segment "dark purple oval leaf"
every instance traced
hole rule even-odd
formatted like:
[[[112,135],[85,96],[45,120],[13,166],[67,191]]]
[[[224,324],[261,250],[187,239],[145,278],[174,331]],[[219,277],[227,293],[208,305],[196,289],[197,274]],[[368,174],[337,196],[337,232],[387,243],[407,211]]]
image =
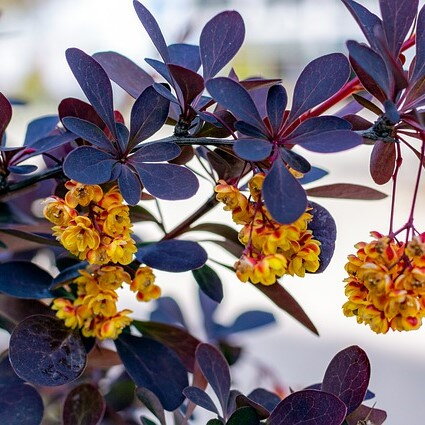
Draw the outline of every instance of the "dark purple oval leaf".
[[[168,67],[162,62],[154,59],[146,58],[145,61],[149,65],[160,75],[170,84],[173,85],[173,82],[168,70]]]
[[[117,84],[134,98],[137,98],[146,88],[154,83],[153,78],[145,71],[128,58],[118,53],[110,51],[95,53],[93,57],[105,70],[109,78]]]
[[[303,173],[307,173],[310,171],[311,167],[310,163],[302,156],[291,150],[286,149],[282,147],[281,152],[282,159],[286,162],[287,166],[288,165],[295,170]]]
[[[7,350],[1,355],[0,364],[0,387],[4,386],[9,387],[15,385],[23,384],[25,382],[17,376],[10,363],[10,361]]]
[[[129,138],[129,131],[125,125],[126,124],[116,122],[117,136],[117,138],[120,152],[125,152],[128,144]]]
[[[140,201],[141,197],[141,185],[139,180],[136,174],[127,166],[123,164],[117,164],[121,166],[121,171],[118,180],[118,185],[121,193],[126,202],[130,205],[136,205]]]
[[[191,386],[183,389],[183,394],[192,402],[196,405],[216,414],[219,415],[218,410],[211,398],[206,392],[201,389],[196,387]]]
[[[313,117],[306,120],[301,123],[291,134],[286,137],[286,140],[291,143],[296,143],[297,137],[310,136],[334,130],[350,130],[352,127],[351,123],[344,119],[338,117],[332,116],[321,116],[319,117]]]
[[[200,38],[200,51],[203,68],[203,73],[205,80],[214,77],[236,54],[239,50],[244,40],[245,34],[245,26],[241,15],[235,11],[224,11],[211,19],[203,28]]]
[[[164,83],[158,84],[160,83],[154,83],[152,87],[162,96],[169,101],[177,105],[180,107],[179,101],[177,99],[174,95],[170,90],[171,90],[168,84]]]
[[[388,196],[384,193],[376,190],[365,186],[355,184],[341,183],[320,186],[313,188],[305,190],[309,196],[320,197],[325,197],[342,199],[359,200],[380,200],[385,198]]]
[[[63,169],[65,174],[72,179],[85,184],[99,184],[107,182],[111,178],[112,169],[116,162],[113,156],[94,147],[82,146],[75,149],[68,154],[64,162]]]
[[[350,69],[349,62],[342,53],[334,53],[317,58],[309,63],[302,72],[296,83],[294,91],[294,98],[291,111],[287,122],[292,122],[305,112],[323,102],[334,94],[347,82],[350,75]]]
[[[153,392],[159,399],[166,410],[171,411],[177,409],[185,399],[182,393],[184,388],[188,386],[188,379],[186,370],[175,353],[164,345],[156,341],[149,338],[133,336],[129,334],[121,334],[119,338],[115,341],[118,353],[129,375],[133,379],[137,386],[146,388]]]
[[[211,96],[222,106],[227,109],[239,119],[257,128],[263,132],[267,133],[265,126],[254,102],[247,90],[239,83],[227,77],[219,77],[206,82],[206,87]]]
[[[55,288],[66,283],[69,283],[75,279],[80,276],[79,271],[85,269],[89,263],[85,262],[80,262],[64,269],[51,281],[51,289]]]
[[[169,101],[161,95],[151,86],[142,92],[134,104],[131,112],[130,139],[128,150],[155,134],[163,125],[167,119],[169,107]]]
[[[384,142],[379,140],[375,142],[372,152],[370,163],[370,172],[373,179],[377,184],[381,185],[387,183],[391,178],[393,174],[395,166],[396,158],[396,152],[395,143],[389,142]]]
[[[182,312],[177,302],[173,298],[164,296],[156,300],[156,309],[151,312],[150,316],[150,320],[167,324],[180,325],[187,328]]]
[[[269,121],[274,133],[277,134],[279,131],[282,123],[283,117],[287,104],[287,95],[286,91],[284,87],[280,85],[275,85],[270,87],[267,95],[267,114]]]
[[[29,174],[37,170],[38,168],[37,166],[27,164],[29,165],[22,165],[10,166],[8,167],[9,171],[15,174],[24,175]]]
[[[156,395],[151,391],[146,388],[140,387],[136,389],[136,394],[139,399],[150,412],[159,420],[161,425],[166,425],[165,418],[165,413],[162,405],[160,401]]]
[[[347,425],[357,425],[365,423],[367,425],[371,424],[376,425],[382,425],[387,418],[387,414],[385,411],[364,405],[360,405],[359,407],[346,418]]]
[[[201,290],[209,297],[213,300],[219,303],[223,300],[223,286],[220,278],[216,272],[206,264],[204,266],[198,269],[192,271],[193,275]]]
[[[181,152],[181,148],[177,144],[169,142],[153,142],[144,144],[143,144],[137,149],[135,153],[130,156],[129,161],[130,163],[159,162],[164,161],[168,161],[177,158]]]
[[[261,161],[269,157],[271,153],[273,146],[268,140],[260,139],[253,139],[243,138],[235,141],[233,145],[233,149],[236,154],[241,158],[250,161]]]
[[[353,148],[362,144],[363,140],[359,134],[349,130],[335,130],[322,133],[303,136],[300,136],[293,140],[291,140],[291,143],[295,143],[307,150],[322,153],[332,153],[344,151]]]
[[[270,213],[275,220],[283,224],[289,224],[294,222],[304,213],[307,206],[307,198],[304,190],[297,180],[288,170],[279,157],[273,164],[273,165],[266,177],[263,186],[263,195],[265,203]]]
[[[425,72],[425,4],[421,9],[419,13],[417,21],[416,36],[416,51],[415,66],[411,77],[411,81],[414,82],[423,81]]]
[[[172,272],[182,272],[197,269],[203,266],[207,260],[207,252],[197,243],[192,241],[178,240],[166,240],[140,247],[136,255],[137,259],[141,262],[156,269]]]
[[[204,89],[204,81],[202,77],[194,71],[190,70],[178,65],[172,64],[168,65],[169,72],[177,86],[176,91],[181,105],[186,108],[194,101],[196,97],[202,93]]]
[[[224,326],[217,330],[217,336],[224,338],[229,336],[233,334],[251,330],[270,325],[276,323],[276,320],[273,314],[268,312],[257,310],[251,310],[253,311],[248,311],[241,314],[237,317],[232,325],[226,327]]]
[[[77,137],[76,135],[70,132],[66,131],[66,132],[56,134],[45,137],[38,140],[31,145],[31,148],[35,150],[35,152],[25,157],[27,158],[38,155],[45,152],[55,149],[63,145],[74,141]]]
[[[182,43],[177,43],[168,46],[169,53],[170,57],[170,63],[178,65],[191,70],[197,72],[201,65],[200,50],[199,46]]]
[[[322,390],[336,395],[340,400],[344,402],[347,407],[347,414],[353,412],[363,401],[369,384],[370,374],[370,362],[365,352],[359,346],[351,346],[337,353],[328,366],[323,379],[322,386]]]
[[[42,421],[44,410],[43,402],[41,396],[35,388],[26,384],[18,384],[0,388],[0,423],[7,425],[40,425]]]
[[[230,372],[228,364],[221,352],[211,345],[203,343],[199,345],[196,351],[196,356],[198,363],[203,375],[211,386],[218,398],[222,408],[223,412],[226,412],[228,400],[230,392]]]
[[[282,399],[278,395],[262,388],[257,388],[250,393],[247,397],[251,400],[260,405],[268,411],[272,412]]]
[[[258,139],[267,139],[267,135],[256,127],[242,121],[236,121],[234,124],[235,129],[241,133],[252,138]]]
[[[62,121],[65,127],[70,131],[79,137],[89,142],[106,151],[114,152],[114,148],[111,141],[107,137],[105,133],[97,126],[91,122],[74,117],[66,117],[62,119]]]
[[[8,295],[19,298],[30,299],[52,298],[49,289],[53,277],[46,271],[42,269],[32,262],[24,261],[11,261],[0,264],[0,291]]]
[[[332,394],[315,390],[303,390],[291,394],[279,403],[279,405],[274,409],[269,418],[267,424],[270,425],[341,425],[345,418],[347,409],[344,403]]]
[[[51,115],[47,116],[41,117],[30,122],[27,128],[24,142],[24,146],[31,146],[35,142],[40,139],[46,136],[55,129],[59,121],[59,117],[56,115]]]
[[[116,137],[115,121],[114,114],[112,88],[108,76],[100,64],[90,56],[78,49],[71,48],[66,50],[66,57],[69,65],[82,90],[93,107],[115,137]]]
[[[329,174],[329,172],[325,170],[318,167],[313,166],[310,171],[307,172],[302,178],[298,180],[302,185],[310,183],[318,180],[324,177]]]
[[[0,94],[0,140],[2,139],[5,131],[11,119],[12,115],[12,108],[10,103],[5,96],[1,93]]]
[[[69,116],[78,118],[83,119],[92,123],[103,129],[106,126],[92,106],[88,103],[76,98],[66,98],[60,102],[58,108],[59,116],[61,120],[64,118]]]
[[[242,394],[240,394],[236,396],[236,405],[238,408],[243,407],[252,407],[255,411],[259,419],[266,419],[269,417],[270,413],[269,411],[259,404],[247,397]]]
[[[95,386],[90,384],[81,384],[69,392],[64,403],[62,418],[63,418],[63,425],[99,425],[101,422],[105,412],[106,405],[103,397]]]
[[[166,200],[174,200],[187,199],[193,196],[197,191],[199,187],[199,183],[197,177],[187,168],[173,164],[161,164],[135,163],[134,165],[139,175],[144,187],[154,196]]]
[[[50,316],[36,315],[27,318],[18,324],[11,336],[9,351],[9,355],[12,366],[19,377],[36,385],[49,386],[59,386],[74,381],[83,373],[87,359],[85,349],[78,331],[65,327],[63,321]]]

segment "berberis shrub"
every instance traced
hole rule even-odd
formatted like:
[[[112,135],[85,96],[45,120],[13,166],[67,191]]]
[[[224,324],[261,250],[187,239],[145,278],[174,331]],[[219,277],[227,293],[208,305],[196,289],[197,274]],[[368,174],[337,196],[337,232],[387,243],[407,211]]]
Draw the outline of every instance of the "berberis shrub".
[[[234,68],[225,76],[217,76],[241,48],[245,33],[244,21],[237,11],[223,11],[204,25],[198,45],[167,44],[156,21],[140,1],[133,2],[138,17],[161,57],[145,61],[154,70],[146,71],[117,52],[101,52],[91,56],[75,47],[66,50],[66,59],[88,102],[68,97],[59,104],[57,115],[39,117],[29,124],[22,147],[7,147],[6,131],[13,114],[10,101],[0,94],[0,187],[1,203],[0,326],[10,334],[10,345],[0,362],[0,424],[33,425],[54,424],[195,424],[199,407],[212,413],[208,425],[336,425],[383,424],[386,412],[361,404],[374,396],[368,389],[370,365],[364,350],[353,345],[333,357],[320,383],[290,394],[258,388],[246,395],[232,388],[229,367],[238,361],[243,348],[232,345],[232,334],[274,323],[274,315],[263,311],[244,311],[229,327],[216,322],[213,315],[224,294],[217,268],[230,268],[244,285],[252,285],[315,334],[317,328],[279,280],[287,275],[311,278],[325,271],[335,251],[336,227],[331,214],[311,197],[377,200],[387,195],[372,188],[350,183],[305,186],[328,174],[308,161],[309,152],[328,154],[371,144],[370,175],[376,184],[393,183],[389,229],[371,229],[372,241],[356,243],[356,252],[347,257],[344,314],[378,332],[418,330],[425,314],[425,235],[413,222],[425,152],[425,8],[418,13],[418,0],[380,0],[381,18],[352,0],[342,0],[364,33],[367,42],[347,41],[348,57],[341,53],[329,53],[310,62],[297,79],[289,108],[287,92],[278,79],[252,78],[240,80]],[[199,287],[206,342],[192,336],[177,302],[161,293],[161,279],[155,278],[156,269],[174,273],[191,271]],[[399,228],[395,222],[397,182],[405,150],[413,151],[419,160],[410,213]],[[159,200],[189,200],[198,190],[200,177],[214,184],[204,203],[171,231],[163,220]],[[138,320],[139,312],[117,307],[120,290],[126,286],[140,303],[157,302],[149,320]],[[135,99],[128,119],[114,109],[111,79]],[[210,258],[205,248],[213,242],[235,257],[234,267]],[[228,224],[201,221],[204,214],[221,204],[228,213]],[[156,240],[148,240],[134,231],[134,223],[151,222],[158,227]],[[41,249],[51,262],[50,273],[32,261]],[[44,217],[34,214],[29,206],[43,203]],[[417,48],[410,65],[405,61],[404,50]],[[30,160],[37,156],[45,162],[39,169]],[[362,112],[377,114],[374,123],[363,117]],[[161,129],[170,135],[159,140],[155,135]],[[331,115],[328,111],[339,104],[342,109]],[[206,240],[199,240],[200,232],[211,234]]]

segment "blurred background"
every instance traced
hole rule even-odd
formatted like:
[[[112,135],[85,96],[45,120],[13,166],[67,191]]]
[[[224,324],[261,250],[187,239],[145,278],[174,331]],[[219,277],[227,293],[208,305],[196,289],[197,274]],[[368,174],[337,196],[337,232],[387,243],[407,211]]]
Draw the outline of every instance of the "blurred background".
[[[273,311],[277,318],[278,325],[242,334],[235,342],[246,346],[245,361],[234,369],[234,387],[248,392],[260,383],[259,364],[267,365],[276,380],[286,388],[300,389],[309,384],[321,381],[326,366],[335,353],[346,346],[357,344],[367,351],[372,364],[371,390],[377,393],[376,406],[388,412],[388,425],[421,425],[425,416],[425,405],[423,401],[423,383],[425,376],[425,329],[407,333],[373,334],[369,328],[343,316],[341,306],[345,301],[343,290],[344,266],[348,254],[354,251],[353,245],[361,240],[368,240],[370,230],[388,231],[390,199],[368,202],[324,199],[320,202],[331,211],[337,222],[339,233],[334,260],[324,274],[305,278],[284,278],[285,287],[298,299],[322,334],[318,338],[273,306],[252,285],[244,285],[225,269],[219,270],[225,286],[225,298],[218,311],[218,320],[227,323],[240,312],[249,308]],[[64,52],[67,47],[78,47],[91,54],[98,51],[113,50],[120,52],[148,70],[144,57],[156,57],[156,53],[135,14],[131,0],[0,0],[0,91],[9,96],[27,101],[27,105],[14,107],[14,115],[8,136],[10,143],[20,145],[28,122],[39,115],[56,113],[57,104],[64,97],[72,96],[84,98],[66,63]],[[168,43],[184,40],[191,43],[198,43],[200,29],[212,16],[226,8],[237,9],[245,19],[247,35],[245,45],[232,63],[240,77],[258,75],[281,78],[290,92],[302,68],[312,59],[322,54],[338,51],[345,52],[345,40],[352,38],[363,40],[362,35],[340,0],[144,0],[145,4],[157,18]],[[370,147],[364,146],[344,153],[328,155],[307,154],[311,163],[331,171],[320,183],[349,182],[374,186],[368,171]],[[190,274],[174,275],[158,272],[158,281],[165,295],[174,296],[190,314],[188,320],[195,332],[200,329],[195,284]],[[401,226],[407,218],[417,163],[410,153],[406,151],[397,200],[397,222]],[[211,187],[204,183],[195,198],[188,202],[161,203],[169,230],[211,194]],[[133,308],[137,317],[146,317],[151,306],[138,304],[128,297],[124,297],[123,306]],[[423,182],[417,212],[417,228],[425,230],[425,199]],[[231,215],[217,207],[204,220],[231,224]],[[132,101],[115,86],[116,108],[127,112]],[[211,257],[229,264],[233,261],[224,251],[208,246]],[[148,239],[155,237],[155,228],[142,224],[138,228],[141,237]],[[361,2],[377,12],[379,0],[368,0]],[[388,184],[380,189],[389,194],[391,189]]]

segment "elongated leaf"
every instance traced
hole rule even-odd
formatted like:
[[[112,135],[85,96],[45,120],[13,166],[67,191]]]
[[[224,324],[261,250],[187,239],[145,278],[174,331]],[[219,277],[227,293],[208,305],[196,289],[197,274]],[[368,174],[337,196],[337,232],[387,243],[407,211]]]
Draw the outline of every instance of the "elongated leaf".
[[[351,346],[336,354],[329,364],[324,376],[322,384],[322,390],[334,394],[347,405],[347,414],[353,412],[363,401],[369,384],[370,374],[370,362],[365,352],[359,346]]]
[[[136,206],[130,206],[130,219],[132,223],[144,221],[151,221],[157,223],[159,222],[157,218],[150,212],[144,208],[138,205]]]
[[[49,386],[59,386],[77,379],[82,373],[86,364],[86,351],[79,335],[78,331],[65,327],[63,321],[50,316],[34,315],[20,322],[11,335],[9,354],[12,366],[19,377],[36,385]]]
[[[192,103],[198,95],[199,96],[203,91],[204,89],[204,81],[202,77],[195,72],[178,65],[173,64],[169,64],[168,67],[170,74],[173,78],[177,86],[177,94],[180,100],[181,107],[186,107]]]
[[[415,66],[411,78],[412,81],[416,82],[420,79],[424,79],[425,67],[425,6],[423,6],[418,16],[416,34],[416,51]]]
[[[153,135],[161,128],[167,119],[169,106],[169,101],[162,96],[151,86],[142,92],[142,93],[137,99],[133,106],[131,113],[130,138],[128,149],[130,149]]]
[[[192,270],[202,267],[205,263],[207,259],[207,253],[198,243],[190,241],[174,240],[168,240],[150,244],[144,247],[140,248],[136,255],[138,260],[156,269],[172,272],[180,272]]]
[[[149,338],[143,338],[137,337],[127,334],[122,334],[115,342],[118,352],[128,373],[135,382],[137,386],[146,388],[153,392],[159,399],[166,410],[172,411],[178,408],[184,399],[182,392],[184,388],[188,386],[188,380],[186,370],[174,352],[162,344]]]
[[[239,119],[259,129],[263,132],[267,132],[257,108],[253,100],[247,90],[237,82],[229,78],[223,77],[219,77],[214,79],[207,81],[206,86],[207,90],[216,101],[225,108],[227,109]]]
[[[199,406],[211,412],[216,413],[218,416],[219,414],[218,410],[211,398],[206,392],[199,388],[191,386],[184,389],[183,393],[190,401]]]
[[[0,140],[2,140],[5,131],[11,119],[12,115],[12,108],[10,103],[5,96],[1,93],[0,94]]]
[[[8,228],[7,227],[3,228],[0,227],[0,232],[9,235],[40,244],[58,247],[61,246],[60,242],[58,241],[50,235],[34,233],[18,229]]]
[[[42,421],[44,409],[42,398],[35,388],[26,384],[18,384],[0,388],[0,423],[10,425],[40,425]]]
[[[153,16],[146,7],[136,0],[134,0],[133,4],[137,14],[141,22],[152,41],[165,63],[169,62],[170,57],[167,46],[161,31],[157,22]]]
[[[225,11],[212,18],[203,28],[200,38],[200,51],[203,68],[203,73],[205,80],[214,77],[236,54],[240,48],[244,40],[245,34],[245,28],[243,20],[240,14],[235,11]]]
[[[294,91],[294,98],[292,108],[287,122],[293,121],[303,113],[329,98],[339,90],[348,80],[350,73],[350,66],[345,56],[339,53],[335,53],[320,57],[310,62],[302,72],[296,83]]]
[[[224,326],[217,330],[217,336],[221,338],[222,337],[224,338],[232,334],[247,331],[261,327],[267,326],[276,322],[276,320],[273,314],[268,312],[257,310],[251,310],[253,311],[248,311],[241,314],[237,317],[232,325],[225,327]]]
[[[181,152],[180,148],[177,144],[173,143],[165,142],[159,142],[157,143],[151,143],[143,144],[138,148],[134,154],[130,156],[129,163],[135,163],[168,161],[177,158]]]
[[[175,64],[188,69],[192,71],[197,72],[201,65],[200,50],[199,46],[182,43],[177,43],[168,46],[169,53],[170,57],[170,63]]]
[[[278,133],[283,119],[283,115],[285,111],[287,104],[287,95],[286,91],[283,86],[279,85],[274,85],[269,89],[267,97],[267,114],[269,121],[274,133]]]
[[[303,390],[291,394],[279,403],[279,405],[274,409],[269,418],[267,424],[272,425],[341,425],[344,420],[347,410],[345,404],[334,395],[325,392],[314,390]]]
[[[246,123],[243,121],[236,121],[234,125],[235,129],[239,132],[251,138],[258,139],[267,139],[267,135],[262,131],[255,127],[250,124]]]
[[[182,312],[177,302],[173,298],[164,296],[156,300],[156,309],[151,312],[150,317],[152,321],[175,325],[180,325],[187,328]]]
[[[87,98],[98,114],[102,119],[114,136],[116,137],[115,121],[114,114],[112,89],[110,81],[105,71],[97,61],[79,49],[71,48],[66,51],[66,57],[69,65],[74,75]]]
[[[29,146],[36,141],[48,135],[51,131],[55,129],[59,121],[58,115],[50,115],[38,118],[30,122],[27,128],[24,142],[24,146]]]
[[[258,388],[254,390],[249,394],[248,393],[248,398],[258,404],[265,408],[267,411],[272,412],[279,403],[281,401],[280,397],[276,394],[262,388]]]
[[[162,405],[160,401],[156,395],[151,391],[146,388],[139,387],[136,391],[136,394],[139,399],[152,414],[159,420],[161,425],[166,425],[165,418],[165,413]]]
[[[372,151],[370,165],[370,172],[373,179],[377,184],[384,184],[388,182],[392,177],[395,165],[396,157],[396,152],[395,143],[386,143],[382,141],[376,141]]]
[[[136,205],[140,201],[141,197],[141,186],[140,181],[136,174],[125,164],[117,164],[121,170],[119,176],[118,181],[118,185],[121,193],[125,201],[130,205]]]
[[[270,286],[259,285],[255,285],[256,288],[260,290],[263,294],[269,298],[272,302],[299,322],[312,332],[318,335],[318,332],[316,328],[302,308],[294,298],[290,295],[288,291],[281,286],[277,281],[276,283]]]
[[[230,389],[230,375],[229,366],[224,357],[216,348],[208,344],[200,344],[197,349],[196,356],[200,369],[217,396],[221,405],[223,412],[226,412]]]
[[[85,184],[98,184],[103,183],[109,180],[111,176],[113,166],[117,162],[112,155],[95,148],[86,146],[82,146],[70,152],[66,158],[63,165],[64,173],[70,178]]]
[[[273,218],[277,221],[283,224],[287,224],[292,223],[298,219],[305,211],[307,204],[307,200],[305,192],[303,188],[295,178],[288,170],[281,160],[277,159],[270,170],[265,179],[263,186],[263,195],[266,206]]]
[[[328,171],[325,170],[318,167],[313,166],[310,171],[307,172],[302,178],[298,180],[302,185],[310,183],[318,180],[324,177],[329,174]]]
[[[360,405],[355,411],[348,415],[346,419],[347,425],[355,425],[362,424],[361,420],[362,421],[368,421],[374,425],[382,425],[385,421],[387,419],[387,415],[385,411],[364,405]]]
[[[52,297],[49,289],[52,279],[50,274],[33,263],[25,261],[11,261],[1,264],[0,265],[0,291],[4,293],[18,298],[35,299],[49,298]]]
[[[320,186],[314,188],[308,189],[306,191],[309,196],[320,197],[324,197],[344,199],[371,200],[378,200],[383,199],[387,197],[387,195],[383,193],[372,188],[356,184],[340,183],[335,184]]]
[[[159,94],[172,103],[177,104],[179,109],[180,108],[180,104],[178,100],[172,92],[171,94],[171,88],[165,83],[154,83],[152,87],[156,90],[158,94]]]
[[[105,410],[105,400],[96,387],[90,384],[81,384],[69,392],[65,400],[62,417],[63,419],[63,425],[97,425],[101,423]]]
[[[291,150],[286,149],[281,147],[281,156],[287,165],[293,169],[302,173],[307,173],[310,171],[311,167],[310,163],[302,156]]]
[[[250,407],[254,409],[256,413],[257,418],[262,419],[266,419],[269,417],[270,413],[269,411],[259,404],[247,397],[242,394],[240,394],[236,396],[236,405],[238,408],[245,407]]]
[[[150,337],[165,345],[176,353],[180,360],[189,372],[193,373],[195,366],[195,353],[200,341],[194,337],[183,328],[179,326],[173,326],[164,323],[141,321],[134,321],[133,323],[142,334]]]
[[[199,183],[197,178],[191,171],[184,167],[172,164],[142,164],[136,163],[134,166],[138,172],[143,185],[152,195],[161,199],[170,200],[188,199],[196,193],[199,187]]]
[[[13,166],[9,166],[8,168],[10,172],[21,175],[24,175],[29,174],[37,170],[38,168],[37,166],[28,164],[28,165]]]
[[[154,83],[153,78],[145,71],[128,58],[118,53],[110,51],[105,52],[100,52],[93,55],[94,59],[101,65],[108,75],[109,78],[116,83],[129,94],[134,98],[138,98],[139,96],[146,88]]]
[[[193,275],[201,290],[208,296],[215,301],[219,303],[223,300],[223,286],[220,278],[216,272],[206,264],[198,269],[192,271]]]
[[[87,267],[88,263],[86,262],[80,262],[64,269],[52,280],[51,284],[51,288],[55,288],[66,283],[69,283],[75,279],[80,276],[79,270],[83,270]]]
[[[217,223],[202,223],[190,228],[189,231],[204,231],[213,233],[223,237],[236,243],[240,243],[238,237],[238,232],[231,227],[223,224]]]
[[[57,148],[70,142],[74,141],[78,137],[74,133],[66,131],[64,132],[60,132],[40,139],[34,142],[31,146],[32,149],[34,149],[34,153],[27,156],[27,157],[35,156],[40,154]]]
[[[353,148],[362,144],[362,137],[357,133],[347,130],[336,130],[312,135],[300,136],[298,138],[291,141],[308,150],[321,153],[331,153],[344,151]]]
[[[238,140],[234,143],[233,148],[234,152],[241,158],[250,161],[260,161],[265,159],[269,157],[272,151],[273,146],[268,140],[260,139],[251,139],[243,138]]]
[[[287,136],[286,140],[291,141],[290,144],[297,140],[298,137],[302,137],[311,136],[325,132],[328,132],[334,130],[351,130],[351,124],[346,120],[338,117],[332,116],[322,116],[310,118],[300,124],[291,134]]]

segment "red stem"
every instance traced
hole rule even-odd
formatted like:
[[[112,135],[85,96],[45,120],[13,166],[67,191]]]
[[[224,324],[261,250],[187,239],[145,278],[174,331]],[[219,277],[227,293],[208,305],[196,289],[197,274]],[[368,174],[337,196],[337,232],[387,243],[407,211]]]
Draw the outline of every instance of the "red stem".
[[[390,219],[390,224],[389,233],[390,237],[394,237],[393,228],[394,221],[395,205],[396,192],[397,180],[398,172],[402,164],[403,159],[402,158],[400,145],[398,142],[396,145],[397,153],[396,164],[394,172],[392,178],[393,182],[392,193],[391,210]]]

